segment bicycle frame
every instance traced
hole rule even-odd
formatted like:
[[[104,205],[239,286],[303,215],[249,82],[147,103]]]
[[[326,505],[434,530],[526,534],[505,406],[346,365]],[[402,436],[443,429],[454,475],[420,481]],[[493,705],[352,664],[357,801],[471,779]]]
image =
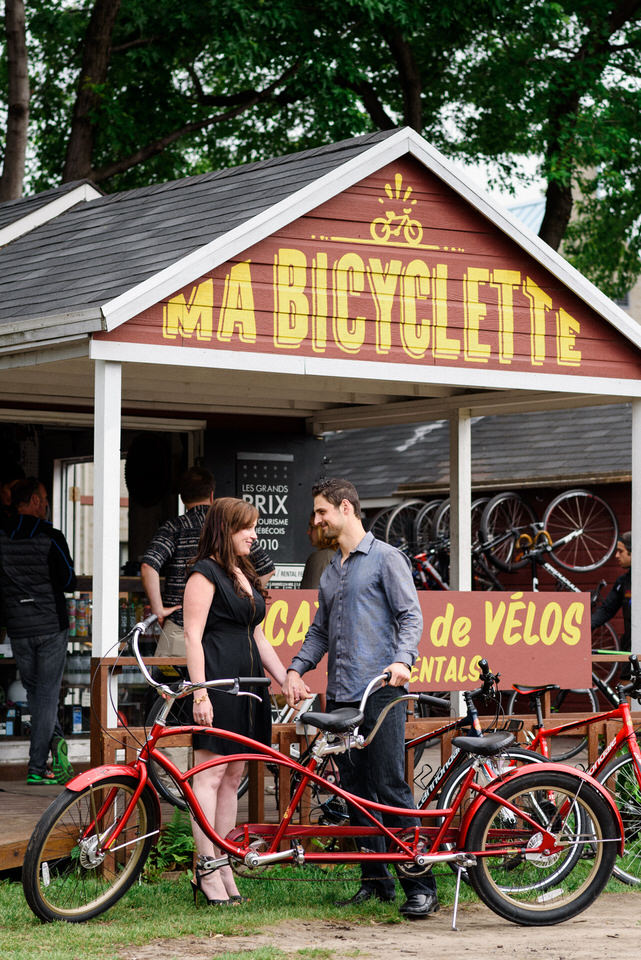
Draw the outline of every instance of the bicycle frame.
[[[561,735],[584,726],[589,726],[602,721],[620,720],[622,724],[620,729],[599,755],[587,772],[592,776],[598,775],[617,751],[626,746],[635,761],[634,767],[638,783],[641,789],[641,753],[634,728],[629,704],[620,686],[618,696],[619,704],[613,709],[596,714],[583,720],[569,722],[550,727],[546,727],[542,724],[537,727],[534,738],[526,744],[526,748],[550,758],[549,742],[550,738]],[[608,698],[614,697],[613,691],[598,678],[594,677],[595,683]]]
[[[78,776],[67,785],[67,789],[78,792],[109,773],[130,776],[138,782],[126,812],[99,852],[107,852],[116,849],[116,842],[126,823],[129,814],[143,790],[153,788],[147,778],[146,764],[149,758],[163,767],[180,786],[193,817],[209,839],[227,855],[252,867],[288,860],[297,863],[359,863],[364,862],[413,863],[420,867],[439,862],[458,862],[472,866],[476,858],[523,852],[519,843],[514,841],[492,846],[486,850],[464,852],[461,848],[479,798],[465,813],[459,827],[451,826],[470,791],[485,799],[493,798],[536,830],[541,839],[539,846],[527,848],[529,856],[545,850],[550,855],[563,849],[554,835],[508,801],[494,796],[496,789],[507,780],[521,776],[533,769],[541,772],[538,764],[521,768],[495,780],[487,786],[474,781],[478,760],[471,766],[451,807],[435,810],[393,807],[357,797],[315,774],[317,757],[312,755],[307,767],[259,742],[225,730],[192,726],[166,728],[158,722],[151,730],[138,758],[133,764],[99,767]],[[301,778],[283,818],[278,824],[241,824],[227,837],[221,837],[208,822],[189,782],[198,772],[231,762],[258,761],[284,765]],[[313,780],[360,811],[372,823],[371,827],[291,824],[305,788]],[[164,737],[204,732],[238,743],[247,750],[235,754],[215,757],[183,772],[156,747]],[[354,851],[304,851],[299,840],[315,837],[339,839],[383,835],[393,847],[384,853]],[[402,818],[438,819],[441,823],[435,826],[387,827],[376,818],[376,813]],[[266,853],[258,854],[251,845],[257,835],[270,841]],[[620,816],[608,793],[597,785],[620,822]],[[572,769],[575,775],[595,785],[591,777]],[[568,771],[564,764],[550,764],[549,769]],[[288,849],[279,850],[283,840],[293,843]],[[103,814],[110,800],[107,796],[99,814]],[[444,843],[453,846],[452,850],[438,850]],[[411,839],[403,839],[407,830],[412,833]]]

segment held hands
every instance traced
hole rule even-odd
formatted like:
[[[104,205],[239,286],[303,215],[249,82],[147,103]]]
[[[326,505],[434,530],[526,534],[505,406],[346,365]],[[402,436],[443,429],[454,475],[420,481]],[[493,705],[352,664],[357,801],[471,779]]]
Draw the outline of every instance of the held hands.
[[[289,706],[296,709],[300,706],[300,703],[310,696],[311,691],[300,675],[294,670],[290,670],[287,674],[282,689]]]
[[[410,670],[405,663],[399,662],[395,662],[386,667],[385,671],[391,674],[388,685],[395,686],[404,686],[409,683],[410,677]]]

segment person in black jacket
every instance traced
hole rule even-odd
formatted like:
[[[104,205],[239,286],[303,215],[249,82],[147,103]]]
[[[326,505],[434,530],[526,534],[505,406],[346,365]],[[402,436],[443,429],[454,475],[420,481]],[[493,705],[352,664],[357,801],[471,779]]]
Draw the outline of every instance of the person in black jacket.
[[[592,629],[605,623],[611,619],[621,610],[624,628],[619,640],[620,650],[625,651],[631,650],[631,531],[622,534],[618,541],[615,555],[618,562],[624,572],[617,579],[612,589],[600,606],[596,608],[592,615],[591,624]],[[629,664],[624,664],[621,675],[622,680],[629,679]]]
[[[0,594],[3,610],[3,619],[22,682],[26,690],[31,717],[31,735],[27,782],[33,784],[52,782],[66,783],[74,773],[67,756],[67,747],[58,718],[58,702],[67,649],[69,624],[64,593],[75,590],[76,578],[68,546],[63,534],[46,519],[49,509],[47,491],[38,478],[30,477],[16,484],[12,491],[12,503],[17,515],[0,529]],[[47,770],[47,761],[51,749],[54,773]]]

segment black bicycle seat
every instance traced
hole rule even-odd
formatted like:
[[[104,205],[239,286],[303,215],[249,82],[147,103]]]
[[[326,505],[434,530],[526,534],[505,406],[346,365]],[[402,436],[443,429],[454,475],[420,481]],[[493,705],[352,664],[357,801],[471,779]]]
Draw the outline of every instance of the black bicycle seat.
[[[526,694],[538,692],[539,693],[545,693],[545,692],[559,689],[559,684],[535,685],[533,686],[514,683],[512,685],[515,690],[522,694]]]
[[[301,716],[301,721],[307,725],[311,725],[319,729],[335,733],[343,733],[353,731],[362,721],[364,716],[363,713],[352,707],[341,708],[329,713],[325,713],[308,711]]]
[[[515,739],[513,733],[505,732],[500,732],[485,734],[479,737],[469,737],[461,736],[453,738],[452,744],[464,752],[477,754],[483,756],[492,756],[511,745]]]

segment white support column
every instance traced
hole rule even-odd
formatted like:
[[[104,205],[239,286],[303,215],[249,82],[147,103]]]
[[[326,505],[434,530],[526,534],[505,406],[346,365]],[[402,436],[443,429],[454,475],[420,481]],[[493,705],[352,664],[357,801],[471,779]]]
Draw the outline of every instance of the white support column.
[[[641,400],[632,400],[632,462],[631,517],[632,548],[631,591],[632,595],[631,612],[631,650],[641,657],[641,562],[635,562],[635,551],[637,556],[641,556],[641,406]]]
[[[450,415],[450,586],[453,590],[471,591],[471,421],[469,409],[459,409]]]
[[[469,409],[457,409],[449,417],[450,431],[449,435],[450,483],[450,586],[452,590],[465,591],[471,590],[471,418]],[[461,692],[453,692],[450,697],[450,712],[452,716],[462,716],[465,712],[465,704]]]
[[[93,657],[104,656],[118,639],[118,603],[120,554],[119,550],[121,396],[121,364],[118,362],[95,360],[94,458],[93,533]]]

